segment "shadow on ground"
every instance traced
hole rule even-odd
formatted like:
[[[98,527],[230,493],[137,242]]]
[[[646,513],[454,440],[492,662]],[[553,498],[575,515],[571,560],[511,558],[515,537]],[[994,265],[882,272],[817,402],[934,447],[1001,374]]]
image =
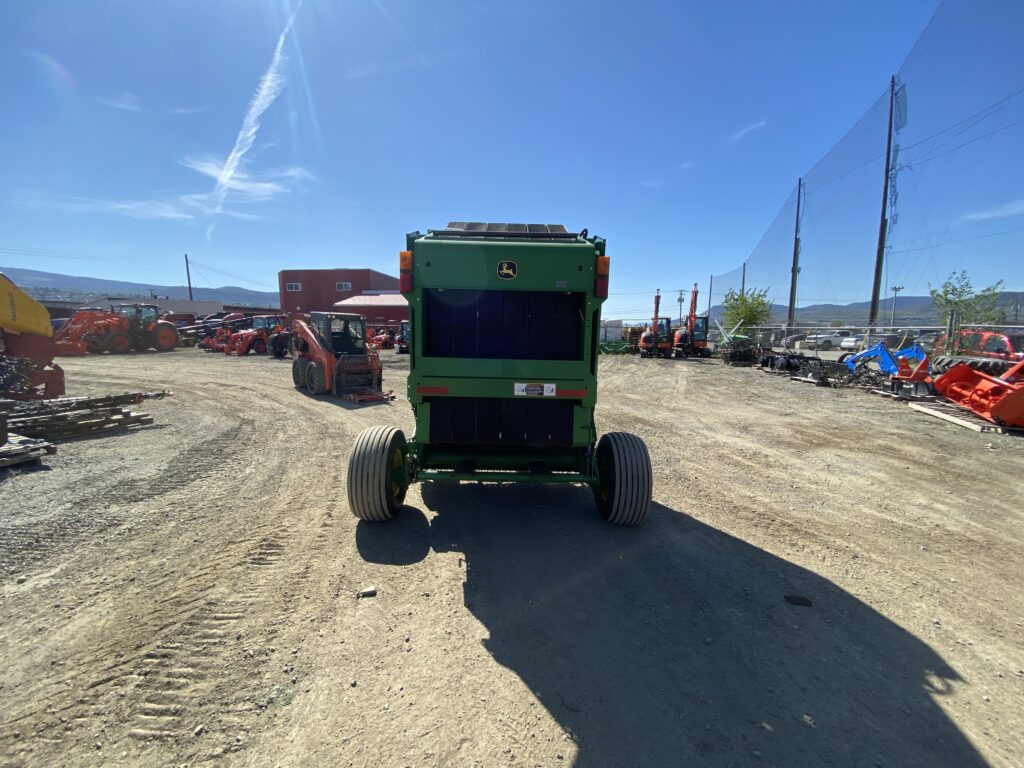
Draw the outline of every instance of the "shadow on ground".
[[[420,560],[432,550],[462,552],[467,562],[465,605],[490,631],[485,646],[497,661],[516,673],[578,744],[577,766],[758,765],[795,766],[915,766],[968,768],[987,764],[935,703],[960,677],[924,643],[824,578],[657,503],[640,529],[616,529],[598,520],[588,489],[566,487],[423,485],[422,496],[432,519],[410,506],[388,526],[359,524],[356,543],[365,560],[400,566]],[[785,594],[807,596],[813,607],[792,606],[783,599]]]

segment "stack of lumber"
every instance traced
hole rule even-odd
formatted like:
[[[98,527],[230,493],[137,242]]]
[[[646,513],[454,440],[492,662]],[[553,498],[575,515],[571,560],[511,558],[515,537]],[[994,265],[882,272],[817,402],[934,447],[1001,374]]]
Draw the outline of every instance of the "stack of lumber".
[[[154,392],[140,392],[98,397],[61,398],[52,400],[22,401],[0,400],[0,417],[5,417],[9,431],[25,437],[55,440],[104,433],[114,433],[123,431],[131,426],[151,424],[153,420],[147,413],[133,412],[126,406],[136,405],[147,399],[161,398],[172,393],[165,391]]]
[[[44,440],[28,438],[17,434],[7,434],[5,442],[0,443],[0,470],[16,465],[29,464],[39,464],[44,455],[56,453],[56,446]]]

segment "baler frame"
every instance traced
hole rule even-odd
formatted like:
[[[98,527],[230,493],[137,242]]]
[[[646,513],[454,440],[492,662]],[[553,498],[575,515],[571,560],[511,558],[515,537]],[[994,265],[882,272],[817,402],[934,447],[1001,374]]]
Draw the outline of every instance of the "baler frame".
[[[603,238],[568,232],[559,225],[454,224],[443,230],[410,233],[400,257],[400,289],[409,302],[411,336],[408,394],[416,419],[416,436],[407,441],[401,431],[388,427],[369,428],[358,438],[349,467],[349,500],[353,513],[362,520],[386,520],[399,509],[409,484],[419,481],[451,481],[584,484],[593,488],[603,515],[613,523],[636,524],[644,518],[651,496],[651,469],[646,447],[636,436],[613,432],[598,441],[595,420],[601,305],[607,296],[609,263]]]

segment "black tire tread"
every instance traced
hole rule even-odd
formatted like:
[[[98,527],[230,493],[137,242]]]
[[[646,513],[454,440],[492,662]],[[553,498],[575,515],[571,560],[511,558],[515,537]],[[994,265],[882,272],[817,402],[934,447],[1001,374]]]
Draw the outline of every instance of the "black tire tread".
[[[302,358],[296,357],[293,361],[292,370],[293,382],[295,387],[301,389],[305,389],[306,385],[306,369],[309,362]]]
[[[316,395],[320,395],[326,393],[326,377],[321,363],[317,362],[312,362],[307,367],[305,373],[305,382],[307,391],[311,394]]]
[[[396,435],[402,435],[401,431],[391,426],[377,425],[363,430],[357,437],[349,462],[347,477],[347,493],[350,510],[356,518],[369,522],[384,522],[391,519],[402,504],[394,505],[388,489],[388,466],[391,444]]]
[[[608,512],[607,521],[613,525],[637,526],[645,520],[652,496],[653,486],[653,475],[649,454],[643,441],[634,434],[613,432],[605,434],[600,440],[610,447],[615,475],[615,488]]]

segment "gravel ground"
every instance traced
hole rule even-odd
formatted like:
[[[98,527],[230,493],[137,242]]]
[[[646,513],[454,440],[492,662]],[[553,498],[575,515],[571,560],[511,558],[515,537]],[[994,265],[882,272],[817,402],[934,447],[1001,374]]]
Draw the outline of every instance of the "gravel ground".
[[[288,362],[181,351],[64,360],[72,396],[169,387],[174,397],[144,403],[156,424],[123,435],[63,444],[45,469],[0,473],[0,765],[663,766],[1018,766],[1024,764],[1024,601],[1021,588],[1023,439],[976,434],[859,391],[820,389],[716,362],[602,359],[598,428],[636,432],[648,442],[655,470],[655,503],[643,528],[618,530],[599,521],[588,490],[568,487],[414,486],[401,517],[387,525],[356,524],[345,503],[345,466],[354,437],[366,426],[387,422],[411,431],[412,415],[404,396],[408,359],[385,352],[385,385],[399,393],[395,403],[360,408],[294,391]],[[375,598],[355,598],[366,586],[378,589]]]

